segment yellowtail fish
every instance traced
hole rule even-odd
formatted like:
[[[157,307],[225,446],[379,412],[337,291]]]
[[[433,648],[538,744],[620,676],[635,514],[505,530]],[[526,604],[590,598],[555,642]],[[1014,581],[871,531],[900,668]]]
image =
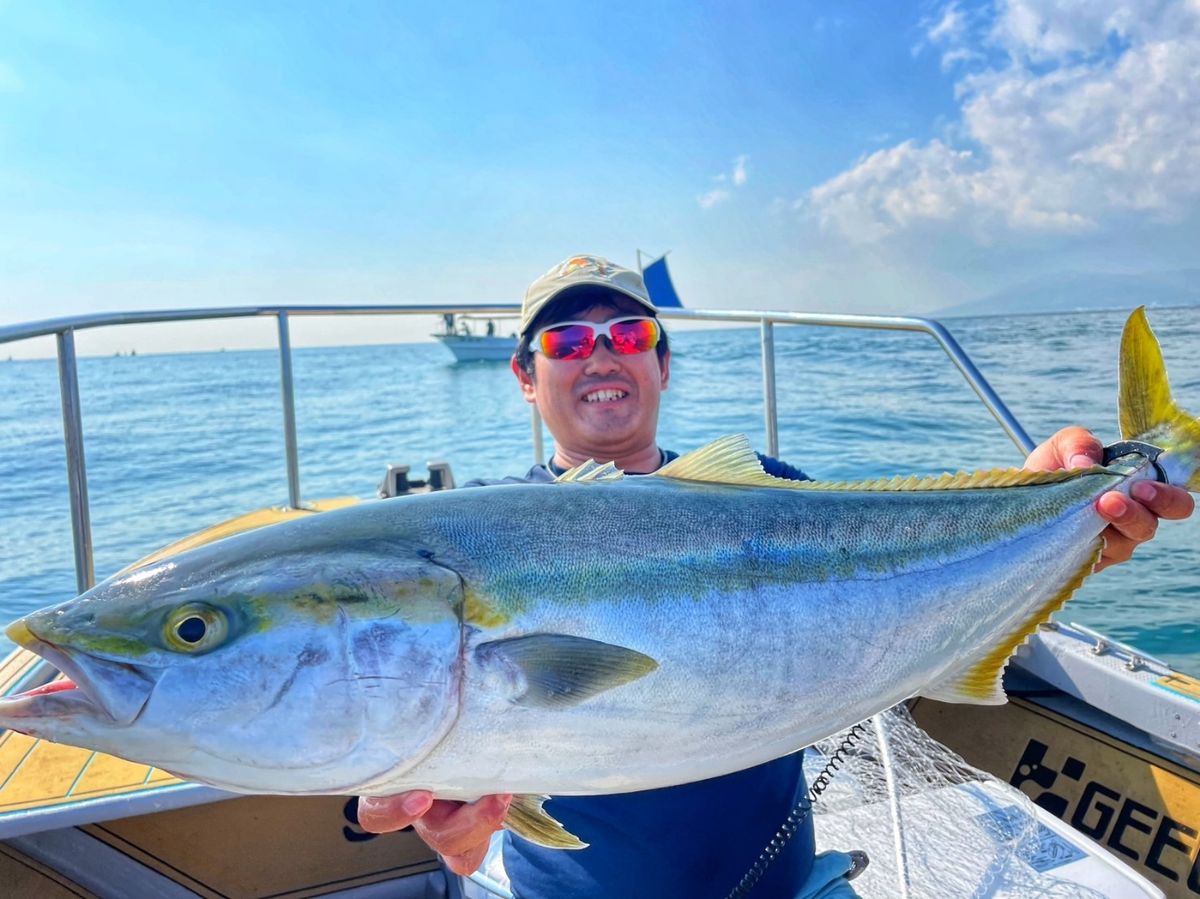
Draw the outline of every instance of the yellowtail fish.
[[[550,485],[504,485],[400,498],[340,509],[222,539],[114,576],[75,599],[28,616],[8,627],[8,635],[63,670],[70,679],[0,701],[0,726],[133,759],[218,787],[244,792],[379,795],[418,788],[461,800],[499,791],[521,794],[507,825],[545,846],[581,847],[540,808],[543,796],[635,791],[714,777],[791,753],[916,694],[955,702],[1002,703],[1001,671],[1017,646],[1069,598],[1098,561],[1105,522],[1093,507],[1098,496],[1152,478],[1200,491],[1200,424],[1172,402],[1158,345],[1140,309],[1127,323],[1121,350],[1120,421],[1126,444],[1107,465],[1067,472],[996,471],[846,483],[781,481],[766,475],[744,437],[725,438],[673,461],[651,476],[625,477],[611,465],[584,464]]]

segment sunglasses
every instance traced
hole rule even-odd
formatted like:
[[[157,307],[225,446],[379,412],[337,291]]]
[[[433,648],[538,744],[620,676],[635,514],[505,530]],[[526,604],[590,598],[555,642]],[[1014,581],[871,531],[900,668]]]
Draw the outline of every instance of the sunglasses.
[[[531,348],[544,354],[547,358],[559,360],[585,360],[591,356],[600,336],[607,337],[614,353],[625,355],[634,355],[648,351],[656,347],[661,335],[659,324],[655,319],[643,316],[614,318],[602,323],[583,321],[560,322],[540,330],[536,333],[531,344]]]

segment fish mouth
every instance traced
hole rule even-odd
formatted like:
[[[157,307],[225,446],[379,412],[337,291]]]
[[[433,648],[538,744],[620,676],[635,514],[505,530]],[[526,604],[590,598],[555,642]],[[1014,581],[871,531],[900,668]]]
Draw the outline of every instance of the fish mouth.
[[[21,725],[39,720],[87,717],[110,726],[126,726],[133,723],[142,712],[155,686],[155,679],[131,664],[81,654],[49,642],[36,635],[22,619],[9,626],[5,632],[15,643],[33,652],[58,669],[66,677],[24,692],[0,698],[0,724],[25,733]]]

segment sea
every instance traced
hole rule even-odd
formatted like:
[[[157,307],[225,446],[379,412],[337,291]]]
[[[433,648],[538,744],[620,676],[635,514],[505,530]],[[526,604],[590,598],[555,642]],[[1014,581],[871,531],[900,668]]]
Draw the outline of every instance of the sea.
[[[274,350],[79,358],[79,376],[96,575],[100,580],[164,544],[244,511],[288,501],[278,358]],[[293,359],[301,493],[306,500],[348,495],[372,498],[389,462],[407,464],[421,477],[429,460],[447,460],[457,480],[525,473],[534,457],[530,412],[506,363],[456,363],[438,343],[295,349]],[[775,337],[780,457],[824,480],[1019,465],[1023,457],[934,340],[925,334],[779,325]],[[0,361],[0,622],[76,594],[57,369],[54,360]],[[1123,311],[946,319],[946,325],[1031,436],[1038,442],[1066,424],[1084,424],[1106,442],[1116,440],[1117,354]],[[1183,522],[1167,522],[1132,561],[1090,578],[1058,618],[1083,624],[1200,676],[1200,517]],[[767,446],[758,329],[688,330],[673,330],[670,380],[660,418],[660,445],[683,452],[724,434],[744,432],[760,450]],[[1179,404],[1200,412],[1200,306],[1150,310]]]

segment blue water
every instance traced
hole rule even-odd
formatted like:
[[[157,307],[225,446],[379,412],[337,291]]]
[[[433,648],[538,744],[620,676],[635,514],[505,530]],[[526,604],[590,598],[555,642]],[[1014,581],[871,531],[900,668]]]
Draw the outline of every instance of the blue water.
[[[179,537],[252,508],[287,502],[277,357],[274,350],[80,359],[79,366],[97,578]],[[304,498],[372,494],[388,462],[409,462],[421,473],[427,459],[448,459],[458,479],[522,473],[533,461],[528,410],[505,363],[454,365],[440,344],[296,350],[294,364],[301,487]],[[780,455],[815,476],[837,478],[1013,465],[1022,458],[933,340],[919,334],[778,327],[776,335]],[[0,621],[74,595],[74,574],[56,364],[52,361],[0,362]],[[1071,422],[1088,426],[1107,442],[1115,439],[1116,351],[1124,313],[1097,313],[951,320],[951,331],[1036,440]],[[1060,617],[1088,625],[1200,674],[1200,520],[1164,524],[1157,539],[1128,564],[1092,577]],[[722,434],[741,431],[765,445],[757,329],[674,332],[672,374],[660,428],[661,445],[683,451]],[[1183,406],[1200,411],[1200,308],[1152,310],[1151,320],[1162,341],[1176,396]]]

